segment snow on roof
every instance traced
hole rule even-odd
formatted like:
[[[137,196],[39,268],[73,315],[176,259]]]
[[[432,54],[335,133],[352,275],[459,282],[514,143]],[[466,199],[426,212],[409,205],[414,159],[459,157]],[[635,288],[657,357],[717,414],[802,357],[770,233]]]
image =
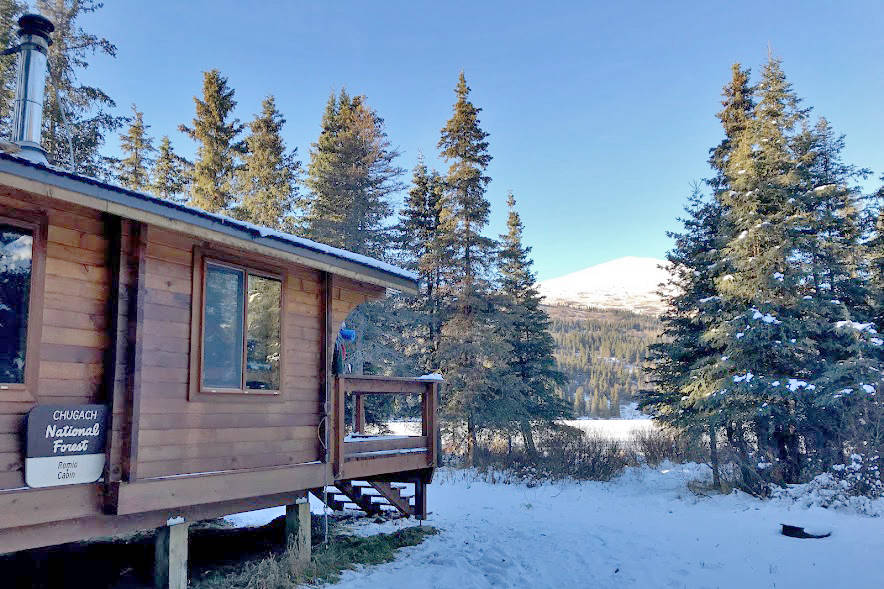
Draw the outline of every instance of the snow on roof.
[[[192,223],[198,219],[210,221],[214,225],[219,225],[214,229],[222,231],[226,228],[233,228],[264,238],[349,262],[406,280],[415,282],[419,279],[416,273],[376,259],[266,227],[239,220],[220,214],[207,212],[196,208],[164,199],[147,193],[131,190],[90,177],[49,165],[40,164],[0,151],[0,163],[4,160],[40,171],[53,177],[77,182],[82,193],[105,200],[110,199],[90,187],[95,187],[166,209],[180,219]],[[19,175],[23,170],[8,169],[4,170]]]

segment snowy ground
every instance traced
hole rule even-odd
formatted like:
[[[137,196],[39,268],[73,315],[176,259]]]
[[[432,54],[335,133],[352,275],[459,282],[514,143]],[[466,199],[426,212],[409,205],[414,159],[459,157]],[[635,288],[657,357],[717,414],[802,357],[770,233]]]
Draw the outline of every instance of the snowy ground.
[[[352,589],[371,587],[483,588],[498,587],[636,587],[743,588],[882,587],[880,560],[884,552],[884,517],[869,517],[848,512],[802,507],[786,500],[761,501],[742,494],[698,498],[685,487],[688,480],[709,475],[705,466],[669,465],[656,469],[635,467],[613,482],[560,483],[537,487],[483,483],[472,472],[441,469],[429,491],[430,523],[443,531],[418,546],[402,549],[394,562],[345,573],[338,587]],[[780,522],[804,526],[810,531],[832,531],[832,537],[820,540],[800,540],[779,535]],[[279,508],[230,517],[238,525],[261,524],[284,512]],[[416,523],[407,519],[381,524],[361,523],[356,533],[377,533]],[[878,513],[884,513],[884,500],[877,500]]]

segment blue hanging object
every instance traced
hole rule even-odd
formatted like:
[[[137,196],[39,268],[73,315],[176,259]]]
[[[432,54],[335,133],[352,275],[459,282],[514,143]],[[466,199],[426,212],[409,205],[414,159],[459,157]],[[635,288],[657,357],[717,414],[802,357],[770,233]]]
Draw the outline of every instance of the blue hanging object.
[[[347,328],[341,328],[340,331],[340,336],[342,340],[350,342],[355,341],[356,337],[356,330]]]

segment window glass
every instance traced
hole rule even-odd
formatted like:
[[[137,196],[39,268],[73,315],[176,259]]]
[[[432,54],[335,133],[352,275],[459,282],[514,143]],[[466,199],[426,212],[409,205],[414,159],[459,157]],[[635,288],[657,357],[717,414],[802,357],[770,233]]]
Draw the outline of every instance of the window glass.
[[[280,370],[279,366],[281,341],[280,333],[281,281],[250,274],[248,278],[247,335],[247,347],[246,354],[247,360],[246,389],[279,390]]]
[[[205,301],[203,333],[203,348],[202,377],[204,386],[210,388],[225,388],[240,389],[242,385],[244,286],[245,277],[243,271],[213,264],[207,264],[205,279]]]
[[[24,383],[28,311],[31,276],[33,236],[29,231],[12,226],[0,224],[0,382],[9,383]]]

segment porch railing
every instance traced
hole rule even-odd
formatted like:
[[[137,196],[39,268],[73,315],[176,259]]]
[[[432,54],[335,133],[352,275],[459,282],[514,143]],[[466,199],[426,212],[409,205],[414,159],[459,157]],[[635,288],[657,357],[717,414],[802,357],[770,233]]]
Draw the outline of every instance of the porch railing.
[[[335,441],[333,451],[333,458],[335,477],[340,480],[418,470],[433,467],[437,464],[438,448],[438,398],[441,381],[428,379],[349,375],[336,377],[334,392],[335,417],[334,422]],[[421,435],[365,435],[365,398],[369,395],[419,395],[421,399]],[[353,396],[352,434],[347,437],[346,402],[348,394]]]

